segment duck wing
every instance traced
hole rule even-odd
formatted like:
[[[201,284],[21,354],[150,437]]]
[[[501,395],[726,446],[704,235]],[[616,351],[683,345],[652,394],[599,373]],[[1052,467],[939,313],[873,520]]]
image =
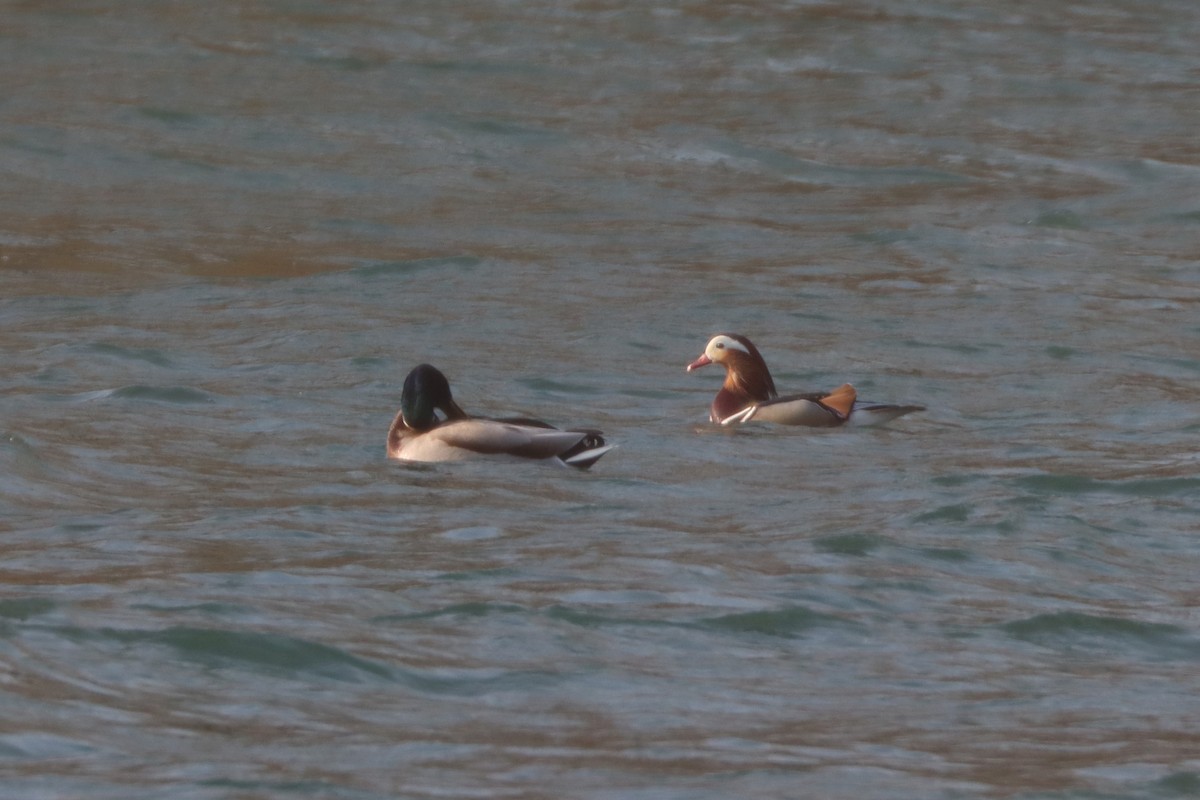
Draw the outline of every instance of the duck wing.
[[[855,405],[856,391],[851,384],[844,384],[831,392],[804,393],[775,398],[755,404],[720,421],[724,425],[747,422],[752,420],[770,422],[778,424],[824,427],[840,425],[848,420]]]
[[[483,419],[467,419],[440,426],[431,432],[446,445],[475,453],[492,455],[504,454],[537,459],[552,458],[573,447],[586,437],[586,433],[578,431],[563,431],[554,428]]]
[[[607,445],[600,430],[588,428],[573,428],[566,431],[560,431],[544,421],[522,417],[497,418],[494,421],[521,427],[551,430],[556,432],[577,434],[581,437],[571,446],[555,454],[564,464],[582,469],[588,469],[606,453],[616,447],[616,445]]]

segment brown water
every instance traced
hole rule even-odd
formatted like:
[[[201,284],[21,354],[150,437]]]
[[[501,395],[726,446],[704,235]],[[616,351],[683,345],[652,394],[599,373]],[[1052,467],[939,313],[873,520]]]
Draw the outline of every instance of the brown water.
[[[8,4],[0,19],[0,797],[29,798],[753,798],[1178,797],[1200,792],[1200,457],[1200,147],[1200,9],[1186,2],[769,4],[276,2]],[[421,360],[441,366],[467,410],[602,427],[619,447],[587,474],[530,464],[402,465],[382,457],[403,374]],[[711,430],[704,417],[720,375],[682,370],[721,329],[753,337],[788,391],[855,383],[863,396],[930,407],[878,431]]]

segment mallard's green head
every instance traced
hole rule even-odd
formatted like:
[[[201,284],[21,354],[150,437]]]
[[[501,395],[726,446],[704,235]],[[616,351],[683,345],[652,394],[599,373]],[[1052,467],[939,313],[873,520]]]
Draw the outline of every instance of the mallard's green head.
[[[400,403],[404,423],[408,428],[420,431],[430,429],[439,423],[434,411],[439,408],[450,419],[466,417],[465,413],[454,403],[447,379],[438,369],[428,364],[421,364],[411,370],[404,383]]]

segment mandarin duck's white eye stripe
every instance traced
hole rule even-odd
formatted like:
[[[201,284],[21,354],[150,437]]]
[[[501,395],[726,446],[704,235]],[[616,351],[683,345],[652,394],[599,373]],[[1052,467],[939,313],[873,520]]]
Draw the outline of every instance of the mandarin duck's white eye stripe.
[[[748,349],[740,342],[724,334],[713,337],[710,341],[706,351],[709,349],[732,349],[740,351],[747,354],[750,354]]]

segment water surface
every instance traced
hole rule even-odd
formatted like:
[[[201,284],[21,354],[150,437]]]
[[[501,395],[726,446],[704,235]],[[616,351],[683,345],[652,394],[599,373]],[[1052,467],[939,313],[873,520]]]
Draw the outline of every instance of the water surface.
[[[0,351],[0,788],[13,797],[1079,798],[1184,797],[1200,787],[1198,602],[1200,305],[1196,11],[1189,3],[1004,4],[541,3],[423,4],[248,2],[222,7],[96,1],[71,8],[11,7],[0,30]],[[384,459],[384,439],[406,370],[423,360],[443,368],[467,410],[600,427],[620,446],[588,473],[524,464],[405,465]],[[722,329],[752,337],[786,390],[818,389],[852,381],[867,398],[925,403],[929,410],[873,431],[712,430],[704,418],[721,376],[682,369]]]

